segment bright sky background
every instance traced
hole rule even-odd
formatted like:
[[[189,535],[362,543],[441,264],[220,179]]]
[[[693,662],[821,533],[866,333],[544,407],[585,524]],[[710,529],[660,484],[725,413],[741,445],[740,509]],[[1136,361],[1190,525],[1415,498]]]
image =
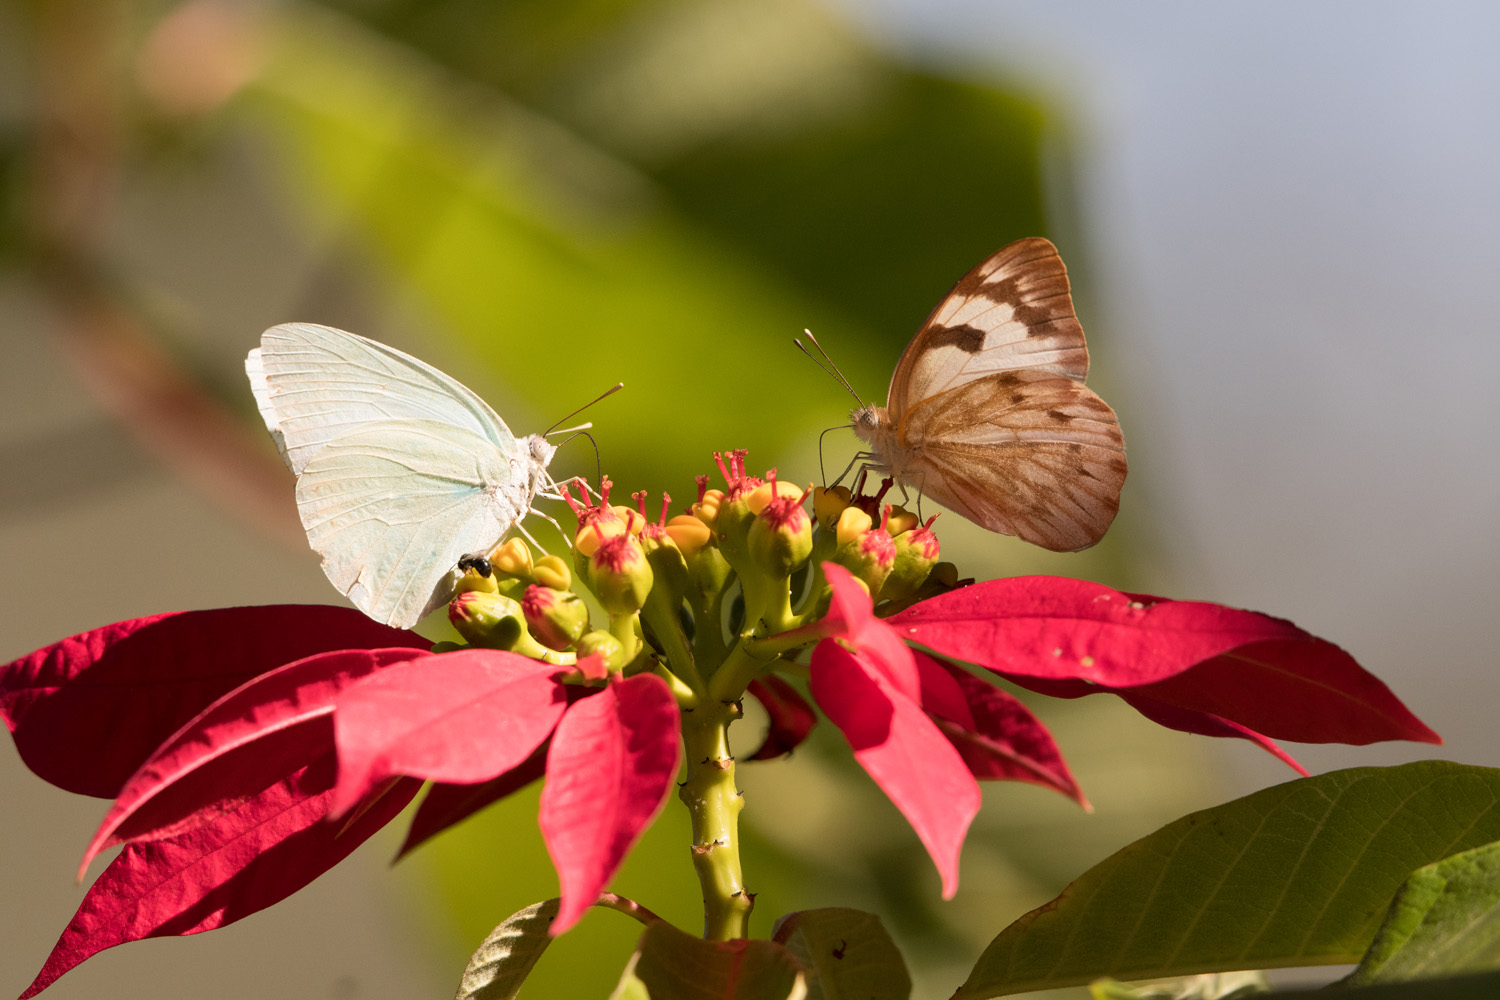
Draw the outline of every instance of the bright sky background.
[[[1500,390],[1500,20],[1500,6],[1483,3],[1144,3],[881,0],[844,6],[876,33],[905,51],[981,64],[1040,88],[1067,113],[1081,216],[1062,227],[1083,240],[1093,280],[1092,318],[1132,456],[1125,505],[1148,505],[1173,561],[1159,578],[1179,596],[1204,597],[1281,614],[1348,647],[1449,740],[1439,753],[1465,762],[1500,764],[1492,719],[1500,694]],[[1313,769],[1434,755],[1413,749],[1298,751]],[[1278,780],[1269,761],[1248,780]]]

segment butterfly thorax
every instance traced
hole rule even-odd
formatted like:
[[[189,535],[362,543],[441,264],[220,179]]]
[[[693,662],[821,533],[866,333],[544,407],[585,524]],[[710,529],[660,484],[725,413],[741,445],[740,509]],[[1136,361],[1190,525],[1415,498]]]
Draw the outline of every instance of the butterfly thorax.
[[[870,405],[851,411],[851,426],[857,436],[869,444],[871,449],[880,460],[872,468],[886,469],[898,475],[902,473],[909,463],[911,451],[899,438],[898,429],[891,423],[886,407]]]
[[[513,466],[519,465],[520,478],[527,484],[527,505],[537,492],[547,485],[549,481],[546,470],[557,449],[541,435],[533,434],[526,437],[522,442],[526,449],[523,457],[512,460]]]

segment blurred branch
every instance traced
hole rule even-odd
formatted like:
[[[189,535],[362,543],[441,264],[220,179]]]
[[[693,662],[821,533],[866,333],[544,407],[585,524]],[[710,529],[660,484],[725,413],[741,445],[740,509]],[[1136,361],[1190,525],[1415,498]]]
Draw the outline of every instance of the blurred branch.
[[[250,428],[208,393],[161,345],[113,273],[99,247],[119,183],[125,120],[125,6],[117,0],[49,0],[28,5],[36,79],[35,139],[26,200],[29,260],[56,313],[61,344],[79,379],[148,451],[215,502],[287,545],[300,545],[303,535],[288,499],[290,475]]]

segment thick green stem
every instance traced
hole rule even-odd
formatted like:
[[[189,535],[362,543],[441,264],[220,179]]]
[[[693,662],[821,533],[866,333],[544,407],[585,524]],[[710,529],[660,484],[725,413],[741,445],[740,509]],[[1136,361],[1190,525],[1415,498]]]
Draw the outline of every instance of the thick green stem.
[[[694,710],[683,712],[683,732],[688,774],[678,794],[690,812],[693,838],[692,855],[703,893],[705,918],[704,937],[708,940],[728,941],[749,936],[749,917],[755,899],[745,888],[740,859],[737,820],[744,801],[735,784],[735,763],[729,749],[728,726],[742,714],[738,700],[726,702],[705,698]]]

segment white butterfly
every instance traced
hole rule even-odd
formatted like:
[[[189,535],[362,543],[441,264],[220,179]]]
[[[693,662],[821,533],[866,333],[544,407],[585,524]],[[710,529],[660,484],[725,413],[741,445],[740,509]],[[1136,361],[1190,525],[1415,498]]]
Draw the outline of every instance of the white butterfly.
[[[1089,363],[1085,337],[1073,309],[1067,272],[1054,246],[1046,239],[1028,237],[996,252],[962,278],[930,315],[907,348],[893,374],[886,407],[865,406],[852,412],[853,430],[872,447],[872,465],[980,525],[1058,551],[1076,551],[1098,542],[1115,516],[1127,468],[1120,426],[1112,409],[1083,384]]]
[[[517,440],[498,415],[475,393],[437,369],[386,345],[330,327],[293,322],[268,329],[246,359],[246,369],[259,409],[289,468],[297,475],[296,500],[303,525],[330,581],[370,618],[406,629],[452,598],[459,559],[470,554],[486,555],[529,510],[537,493],[554,487],[546,469],[556,449],[540,434]]]

